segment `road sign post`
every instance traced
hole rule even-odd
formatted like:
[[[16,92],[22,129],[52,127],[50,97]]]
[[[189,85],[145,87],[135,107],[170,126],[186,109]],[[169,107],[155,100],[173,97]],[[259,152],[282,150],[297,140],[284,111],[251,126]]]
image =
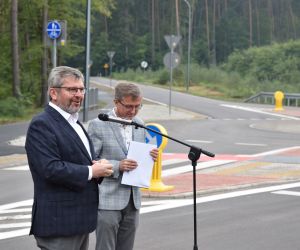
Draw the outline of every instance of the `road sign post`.
[[[188,0],[184,0],[188,7],[188,17],[189,15],[188,21],[189,25],[188,23],[188,53],[187,70],[187,75],[186,90],[188,93],[190,81],[190,61],[191,43],[191,27],[192,11],[191,6]]]
[[[112,82],[111,84],[112,78],[112,62],[113,64],[112,59],[115,53],[114,51],[108,51],[107,54],[109,58],[110,73],[110,87],[112,86]]]
[[[47,32],[48,36],[52,41],[52,64],[53,68],[57,66],[57,40],[61,35],[62,29],[61,31],[61,26],[59,22],[55,20],[51,21],[49,21],[47,25]]]
[[[164,58],[164,63],[167,68],[170,69],[170,75],[169,94],[169,116],[171,113],[171,95],[172,91],[173,75],[173,68],[177,67],[179,64],[180,58],[178,54],[173,51],[181,39],[181,36],[170,35],[166,35],[164,38],[169,47],[171,51],[171,52],[166,54]]]

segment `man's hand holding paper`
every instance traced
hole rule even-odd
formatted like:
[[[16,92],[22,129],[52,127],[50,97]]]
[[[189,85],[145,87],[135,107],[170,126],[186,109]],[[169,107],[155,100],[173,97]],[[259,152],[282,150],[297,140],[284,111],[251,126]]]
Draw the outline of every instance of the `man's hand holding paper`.
[[[158,155],[158,150],[156,149],[156,145],[149,144],[132,141],[130,144],[127,157],[120,165],[120,169],[123,168],[124,174],[123,172],[122,184],[141,187],[146,187],[146,188],[150,186],[150,181],[152,173],[153,164],[156,159]]]
[[[129,171],[133,170],[137,168],[138,164],[135,160],[129,159],[125,159],[121,161],[119,165],[120,171],[125,172],[125,171]]]

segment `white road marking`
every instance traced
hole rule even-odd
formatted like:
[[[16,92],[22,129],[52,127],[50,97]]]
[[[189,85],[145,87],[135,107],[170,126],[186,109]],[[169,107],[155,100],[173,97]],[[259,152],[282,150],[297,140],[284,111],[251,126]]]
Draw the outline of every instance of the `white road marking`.
[[[234,161],[226,160],[214,160],[212,165],[211,161],[208,162],[198,163],[198,166],[200,163],[203,167],[201,168],[208,168],[206,167],[221,165],[229,163]],[[165,166],[182,163],[184,162],[188,162],[190,160],[187,158],[185,159],[170,159],[162,161],[162,165]],[[190,171],[192,171],[193,170],[189,167],[191,166],[180,166],[182,167],[178,167],[172,168],[173,171],[171,171],[171,169],[165,171],[170,172],[174,172],[174,174],[178,173],[182,173]],[[4,168],[1,170],[22,171],[28,171],[29,169],[28,165],[23,165],[25,166],[12,167]],[[198,168],[196,169],[202,169],[200,168],[202,167]]]
[[[162,176],[164,177],[169,176],[190,172],[193,170],[191,163],[190,165],[187,165],[179,167],[169,169],[165,170],[162,171]],[[197,170],[213,167],[230,163],[237,161],[235,160],[211,160],[213,161],[202,162],[198,163],[196,169]]]
[[[292,183],[279,185],[260,188],[256,188],[247,190],[236,191],[227,193],[220,194],[197,198],[196,202],[197,204],[201,203],[205,203],[215,201],[226,199],[234,198],[243,196],[256,194],[270,192],[274,192],[279,190],[293,188],[300,187],[300,182],[295,182],[297,183]],[[170,200],[162,200],[160,204],[158,206],[157,203],[152,206],[142,207],[141,210],[141,214],[159,211],[191,205],[193,204],[193,199],[185,199],[177,200],[174,199]]]
[[[271,113],[264,111],[247,107],[240,106],[236,105],[222,104],[220,106],[236,109],[252,112],[263,114],[274,116],[278,117],[285,118],[292,120],[300,120],[300,118],[291,116],[283,115],[281,114]]]
[[[264,144],[260,144],[246,143],[239,142],[235,143],[236,145],[247,146],[259,146],[264,147],[268,145]]]
[[[282,191],[271,192],[275,194],[287,195],[296,196],[300,196],[300,192],[292,191],[284,190],[280,190]]]
[[[10,216],[2,216],[0,217],[0,221],[9,220],[27,219],[28,220],[31,218],[31,207],[33,203],[32,199],[28,200],[26,200],[18,202],[6,204],[0,206],[0,213],[2,214],[6,214],[19,212],[23,213],[25,212],[30,214],[21,214]],[[22,222],[18,223],[1,223],[0,225],[0,229],[7,229],[12,231],[0,232],[0,240],[5,239],[28,235],[29,233],[31,222]],[[11,230],[11,229],[14,228],[21,228],[23,229]],[[30,208],[25,208],[25,206],[29,206]]]
[[[167,166],[169,165],[181,163],[189,161],[188,157],[188,155],[186,159],[173,159],[163,160],[162,163],[163,166]]]
[[[5,216],[0,216],[0,221],[9,220],[14,220],[27,219],[31,219],[31,215],[29,214],[25,215],[21,215]]]
[[[300,146],[295,146],[293,147],[283,148],[275,150],[268,151],[261,153],[250,155],[236,155],[239,156],[243,156],[260,157],[270,155],[278,154],[288,151],[292,150],[296,150],[300,149]]]
[[[12,208],[16,208],[26,206],[32,206],[33,202],[33,199],[29,199],[29,200],[20,201],[20,202],[11,203],[3,205],[0,206],[0,211],[7,210]]]
[[[25,144],[26,136],[24,135],[22,136],[21,136],[15,139],[8,142],[10,145],[17,146],[25,146]]]
[[[12,167],[4,168],[1,170],[16,171],[28,171],[29,170],[29,166],[27,165],[22,165],[24,166],[20,166]]]
[[[184,206],[191,205],[193,201],[192,199],[174,199],[170,200],[162,200],[158,201],[158,204],[154,204],[153,206],[149,206],[143,207],[140,209],[140,213],[142,214],[149,213],[157,211],[160,211],[173,208],[180,207]],[[143,203],[142,204],[143,206]]]
[[[16,223],[4,224],[0,224],[0,229],[15,228],[29,227],[31,226],[31,222],[23,222],[21,223]]]
[[[5,239],[17,237],[28,235],[29,235],[29,230],[30,232],[29,226],[28,228],[22,229],[6,232],[0,233],[0,240]]]
[[[23,208],[19,209],[14,209],[4,210],[0,211],[0,214],[5,214],[14,213],[18,213],[31,212],[31,208]]]
[[[187,142],[198,143],[213,143],[213,141],[197,140],[186,140]]]

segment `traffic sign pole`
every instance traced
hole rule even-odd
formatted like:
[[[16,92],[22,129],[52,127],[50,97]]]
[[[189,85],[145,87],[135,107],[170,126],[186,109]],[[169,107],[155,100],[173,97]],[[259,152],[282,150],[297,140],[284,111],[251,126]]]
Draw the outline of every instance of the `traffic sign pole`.
[[[53,39],[52,54],[52,63],[54,69],[57,65],[57,40],[55,39]]]
[[[169,115],[171,115],[171,97],[173,78],[173,68],[177,67],[179,63],[179,56],[174,51],[175,48],[179,42],[181,38],[181,36],[170,35],[166,35],[164,38],[169,47],[171,51],[171,52],[166,54],[164,58],[164,65],[170,69],[170,74],[169,93]]]
[[[110,73],[110,87],[112,87],[112,65],[113,61],[112,60],[114,56],[115,52],[116,51],[108,51],[107,54],[109,58]]]
[[[49,21],[47,25],[47,33],[49,38],[52,39],[52,65],[54,69],[57,65],[57,39],[61,36],[61,32],[62,32],[60,23],[58,21],[54,20],[55,21]]]
[[[170,68],[170,77],[169,92],[169,115],[171,115],[171,106],[172,102],[171,99],[172,92],[173,78],[173,71],[172,58],[174,50],[173,46],[171,46],[171,50],[170,63],[171,67]],[[171,35],[171,43],[173,39],[173,38]]]

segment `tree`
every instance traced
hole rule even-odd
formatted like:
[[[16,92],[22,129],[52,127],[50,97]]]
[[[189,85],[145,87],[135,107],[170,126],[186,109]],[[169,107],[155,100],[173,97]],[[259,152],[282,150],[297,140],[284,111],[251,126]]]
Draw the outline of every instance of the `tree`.
[[[47,96],[47,86],[48,88],[47,82],[48,56],[46,44],[47,36],[46,32],[46,28],[48,20],[48,0],[44,0],[43,17],[43,32],[42,36],[43,50],[42,62],[41,79],[42,80],[41,85],[41,105],[45,105],[48,99]]]
[[[252,0],[248,0],[248,4],[249,16],[249,47],[252,47],[253,41],[253,31],[252,16]]]
[[[152,36],[151,45],[151,63],[154,64],[155,58],[155,0],[151,0],[151,38]]]
[[[19,51],[18,30],[18,0],[12,0],[11,3],[11,34],[12,54],[13,75],[13,96],[17,98],[21,98],[20,83],[20,78],[19,57]]]
[[[208,0],[205,0],[205,6],[206,26],[206,30],[207,46],[207,55],[208,55],[207,57],[209,61],[209,64],[211,59],[210,46],[210,36],[209,19],[209,13]]]

